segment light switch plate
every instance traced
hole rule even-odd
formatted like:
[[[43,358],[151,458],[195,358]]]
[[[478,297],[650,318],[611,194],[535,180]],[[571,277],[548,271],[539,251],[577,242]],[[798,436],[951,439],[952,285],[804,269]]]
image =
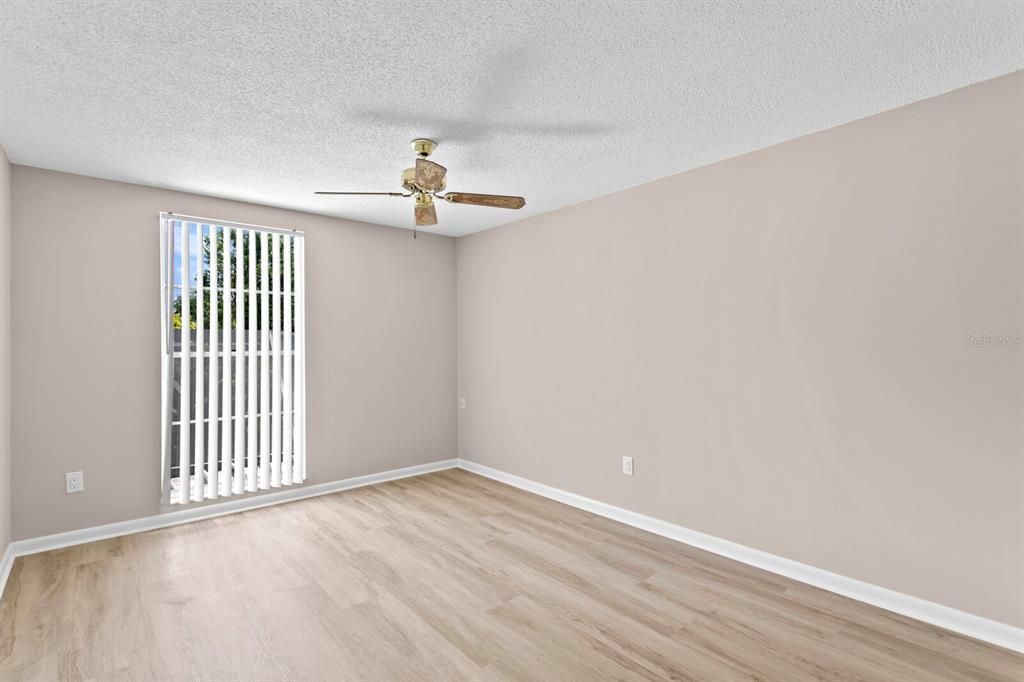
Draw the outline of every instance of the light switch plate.
[[[622,472],[624,475],[633,476],[634,474],[634,468],[633,457],[623,456],[622,459]]]

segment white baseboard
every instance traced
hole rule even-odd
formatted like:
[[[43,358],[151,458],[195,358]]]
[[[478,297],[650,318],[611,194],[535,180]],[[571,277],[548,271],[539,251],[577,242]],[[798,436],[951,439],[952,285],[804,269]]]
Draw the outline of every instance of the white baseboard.
[[[585,497],[463,459],[458,459],[458,466],[463,469],[604,517],[723,556],[776,574],[970,637],[1024,654],[1024,629],[1018,628],[811,566]]]
[[[620,508],[463,459],[450,459],[320,484],[310,485],[257,496],[192,507],[136,519],[13,542],[7,547],[0,562],[0,597],[3,593],[15,557],[167,527],[409,477],[457,467],[625,524],[702,549],[835,593],[1024,654],[1024,630],[931,602],[833,573],[651,517]]]
[[[13,543],[7,545],[0,561],[0,596],[1,598],[13,565],[14,559]]]
[[[250,497],[231,498],[223,502],[187,507],[177,510],[131,520],[65,532],[13,542],[9,545],[0,566],[0,597],[2,595],[13,560],[17,557],[105,539],[137,533],[245,511],[399,479],[416,476],[457,467],[457,459],[449,459],[325,483],[283,489],[279,491]]]

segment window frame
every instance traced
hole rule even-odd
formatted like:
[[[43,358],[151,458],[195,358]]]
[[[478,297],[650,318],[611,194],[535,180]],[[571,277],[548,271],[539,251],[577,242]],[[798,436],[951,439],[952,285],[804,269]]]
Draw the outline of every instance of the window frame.
[[[174,360],[183,356],[183,351],[174,349],[171,312],[176,291],[181,291],[183,300],[188,296],[183,292],[195,289],[187,284],[174,284],[175,232],[173,222],[197,224],[205,227],[235,229],[292,236],[294,257],[301,262],[301,268],[293,269],[294,286],[289,295],[294,304],[293,324],[294,332],[290,353],[278,348],[280,356],[298,356],[299,362],[293,366],[293,388],[297,380],[302,390],[294,392],[293,401],[301,401],[301,405],[292,404],[292,412],[300,412],[293,428],[301,431],[302,463],[301,480],[282,487],[302,487],[308,482],[308,466],[306,432],[306,362],[305,305],[306,301],[305,232],[301,230],[269,226],[169,212],[159,212],[160,253],[160,285],[161,427],[160,504],[164,510],[183,509],[183,504],[214,504],[252,495],[281,490],[281,488],[259,489],[199,500],[172,500],[170,466],[172,454],[172,437],[174,425],[182,426],[180,420],[172,422],[174,395]],[[269,347],[241,353],[244,357],[270,355],[275,351]],[[236,357],[240,350],[219,348],[216,354],[218,358]],[[215,354],[194,348],[189,351],[190,359],[211,357]],[[262,295],[263,289],[243,286],[239,293],[247,295]],[[218,422],[249,417],[248,413],[230,416],[218,415]],[[189,415],[189,425],[199,422],[194,413]],[[202,421],[208,423],[211,419],[207,414]],[[263,415],[257,408],[257,418]],[[182,254],[187,259],[191,254]]]

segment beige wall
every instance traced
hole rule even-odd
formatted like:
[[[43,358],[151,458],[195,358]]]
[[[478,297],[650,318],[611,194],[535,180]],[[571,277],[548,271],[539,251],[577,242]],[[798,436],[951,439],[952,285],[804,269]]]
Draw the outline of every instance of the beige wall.
[[[401,230],[17,166],[13,168],[14,210],[14,346],[17,362],[14,368],[14,538],[19,539],[159,513],[160,449],[159,211],[302,229],[306,232],[307,310],[308,483],[319,483],[456,456],[455,377],[455,252],[453,239]],[[63,473],[84,470],[85,493],[65,495]]]
[[[1023,75],[1018,73],[887,113],[603,198],[458,240],[459,386],[469,408],[459,414],[460,457],[858,579],[1018,626],[1024,625],[1022,581],[1024,574],[1024,388],[1022,347],[965,348],[964,336],[1024,335]],[[620,474],[622,455],[636,457],[636,477]]]
[[[22,167],[13,167],[13,221],[6,220],[8,164],[0,160],[0,377],[14,353],[13,382],[13,538],[18,539],[159,513],[159,350],[157,213],[162,210],[302,229],[308,234],[309,482],[317,483],[454,456],[457,290],[459,392],[469,398],[458,424],[458,454],[478,462],[813,565],[1018,626],[1024,625],[1024,431],[1024,349],[997,339],[1024,335],[1024,75],[1018,73],[858,122],[546,215],[455,241],[305,214]],[[8,533],[5,406],[11,404],[8,382],[0,380],[0,542]],[[83,469],[87,492],[65,496],[63,472]],[[13,222],[13,319],[5,313]],[[637,476],[620,475],[620,456],[636,456]],[[995,338],[994,348],[967,348],[966,336]]]
[[[11,400],[11,262],[11,166],[4,150],[0,146],[0,557],[11,541]]]

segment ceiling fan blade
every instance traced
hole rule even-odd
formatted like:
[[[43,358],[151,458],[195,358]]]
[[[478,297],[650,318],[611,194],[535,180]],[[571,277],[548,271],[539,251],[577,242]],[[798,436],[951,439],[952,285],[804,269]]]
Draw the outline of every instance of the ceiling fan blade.
[[[517,196],[496,195],[456,192],[448,192],[441,197],[452,203],[465,204],[511,209],[521,209],[525,204],[525,198]]]
[[[424,205],[418,204],[414,207],[415,226],[428,226],[437,224],[436,210],[433,204],[428,204]]]
[[[396,196],[400,197],[409,196],[409,195],[397,192],[358,192],[342,191],[338,192],[326,191],[317,191],[313,194],[320,195],[368,195],[391,196]]]
[[[443,188],[444,184],[444,179],[447,169],[438,164],[422,158],[417,158],[415,165],[415,180],[416,184],[425,189],[435,191]]]

